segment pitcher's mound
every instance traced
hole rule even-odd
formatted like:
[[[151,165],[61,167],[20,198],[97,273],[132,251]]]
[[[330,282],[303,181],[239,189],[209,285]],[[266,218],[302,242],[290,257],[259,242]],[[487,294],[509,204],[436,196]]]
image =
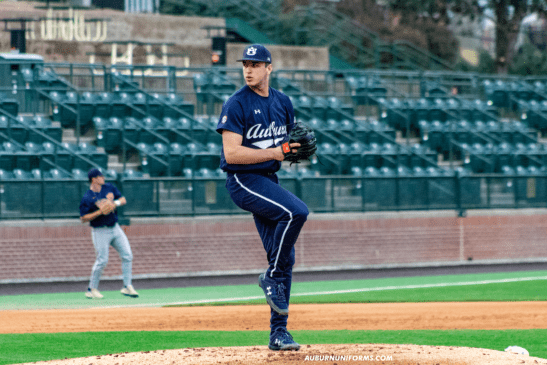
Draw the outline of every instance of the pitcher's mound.
[[[296,365],[317,364],[330,365],[359,364],[420,365],[488,365],[543,364],[547,365],[547,360],[539,358],[499,351],[475,348],[409,345],[365,344],[344,344],[340,345],[302,345],[300,351],[292,351],[276,352],[269,350],[266,346],[238,347],[199,348],[119,354],[33,363],[47,365],[137,365],[141,364],[168,365],[178,364],[193,365],[271,365]]]

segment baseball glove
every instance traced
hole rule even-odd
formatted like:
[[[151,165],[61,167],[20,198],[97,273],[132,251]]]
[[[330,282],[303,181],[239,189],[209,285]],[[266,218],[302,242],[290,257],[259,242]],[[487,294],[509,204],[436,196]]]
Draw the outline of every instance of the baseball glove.
[[[315,154],[317,147],[317,143],[314,131],[308,126],[300,122],[295,124],[291,131],[282,141],[282,149],[284,156],[284,160],[293,163],[298,163],[303,160],[309,160],[310,157]],[[290,143],[298,143],[302,146],[296,148],[297,152],[293,153],[292,150],[296,149],[289,146]]]
[[[102,199],[98,201],[97,200],[96,205],[99,209],[103,215],[107,215],[114,211],[116,209],[116,205],[115,204],[112,200],[108,199]]]

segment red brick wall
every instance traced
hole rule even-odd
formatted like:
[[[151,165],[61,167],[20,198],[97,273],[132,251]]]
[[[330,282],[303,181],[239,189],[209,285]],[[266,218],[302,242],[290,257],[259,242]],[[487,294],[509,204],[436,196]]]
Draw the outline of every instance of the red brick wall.
[[[432,213],[416,214],[407,212],[381,215],[322,215],[310,216],[302,231],[296,247],[296,268],[335,268],[397,266],[446,263],[455,264],[464,262],[469,258],[476,260],[527,260],[547,257],[547,218],[547,213],[529,214],[478,215],[462,218]],[[208,273],[256,272],[266,268],[265,255],[252,219],[238,216],[173,220],[169,222],[151,219],[134,221],[131,226],[125,227],[134,255],[134,273],[137,277],[158,276],[198,275]],[[5,221],[0,230],[0,282],[80,279],[88,279],[94,260],[94,254],[89,227],[72,221],[62,225],[43,222],[30,227],[27,221],[24,227],[9,226]],[[109,263],[102,278],[114,277],[121,274],[120,261],[116,252],[111,248]]]

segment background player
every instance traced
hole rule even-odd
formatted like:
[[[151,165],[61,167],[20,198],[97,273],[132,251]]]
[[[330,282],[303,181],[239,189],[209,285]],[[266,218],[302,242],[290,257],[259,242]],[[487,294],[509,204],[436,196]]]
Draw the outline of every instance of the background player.
[[[271,308],[269,348],[273,350],[298,350],[301,346],[295,342],[287,330],[288,308],[292,278],[292,270],[295,260],[294,245],[309,213],[306,204],[293,194],[280,186],[275,172],[279,170],[284,157],[282,149],[278,144],[287,135],[294,123],[294,111],[290,98],[269,86],[269,76],[272,71],[270,52],[263,45],[251,45],[245,49],[241,60],[246,84],[225,102],[216,131],[222,134],[223,145],[220,167],[227,172],[226,186],[232,199],[239,207],[252,213],[267,256],[269,266],[266,272],[259,277],[259,283]],[[295,153],[300,144],[291,142],[290,146]]]
[[[80,204],[80,215],[82,223],[89,222],[92,228],[92,239],[96,254],[96,260],[92,270],[89,286],[85,296],[91,299],[100,299],[104,296],[98,291],[98,287],[101,275],[108,262],[109,256],[109,248],[111,244],[118,252],[122,261],[122,271],[124,287],[120,290],[123,295],[136,298],[138,294],[134,289],[132,285],[132,263],[133,257],[129,242],[124,232],[118,224],[118,217],[115,208],[122,206],[126,204],[126,199],[122,196],[120,192],[113,184],[105,183],[105,178],[99,169],[91,169],[88,174],[90,184],[90,188],[84,195]],[[101,202],[105,202],[112,205],[111,211],[100,208]]]

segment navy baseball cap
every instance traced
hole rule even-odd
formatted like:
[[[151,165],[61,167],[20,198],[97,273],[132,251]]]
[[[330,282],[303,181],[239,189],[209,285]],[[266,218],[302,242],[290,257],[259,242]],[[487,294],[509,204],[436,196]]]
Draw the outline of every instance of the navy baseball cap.
[[[94,168],[88,171],[88,177],[89,181],[93,180],[91,179],[99,176],[103,176],[103,174],[99,169],[95,168]]]
[[[254,44],[245,48],[242,59],[238,59],[237,62],[244,61],[250,61],[270,63],[272,62],[271,57],[271,53],[262,45],[258,44]]]

